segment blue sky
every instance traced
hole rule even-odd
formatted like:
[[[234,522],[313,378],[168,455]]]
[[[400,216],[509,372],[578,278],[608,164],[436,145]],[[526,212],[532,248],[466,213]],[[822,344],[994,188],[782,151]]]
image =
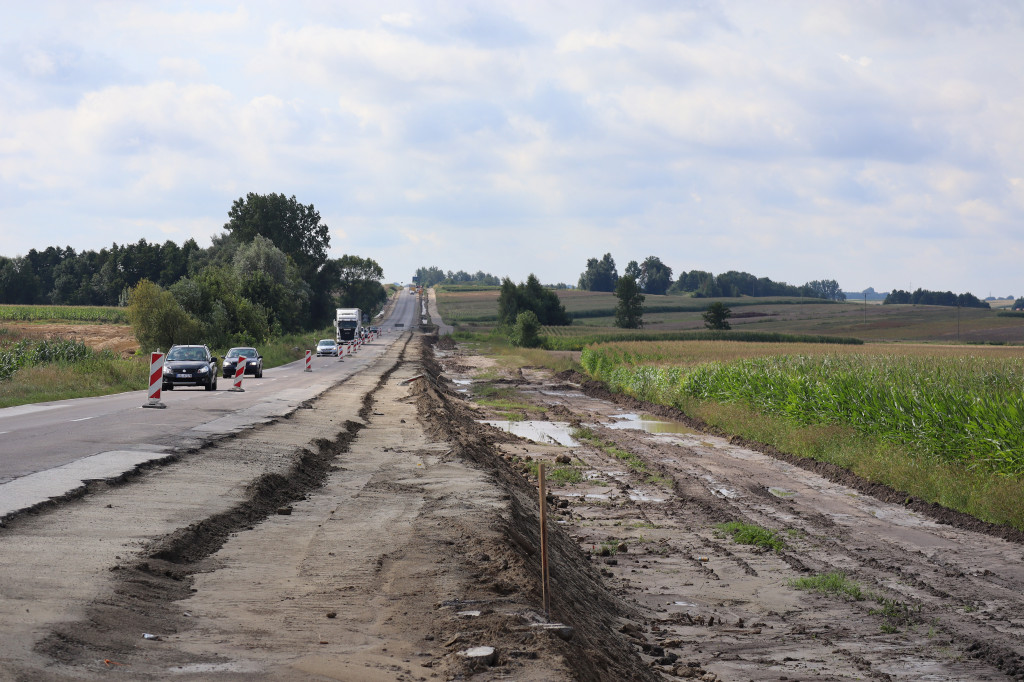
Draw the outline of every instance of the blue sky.
[[[656,254],[674,270],[741,270],[792,283],[834,277],[847,290],[921,287],[996,296],[1024,295],[1024,5],[1015,1],[884,0],[775,2],[344,2],[38,2],[0,5],[0,255],[13,256],[55,244],[95,250],[113,243],[195,239],[204,247],[222,230],[232,201],[248,193],[283,193],[316,206],[332,233],[331,253],[373,257],[391,280],[404,281],[422,265],[575,283],[588,258],[611,252],[621,271],[628,261]]]

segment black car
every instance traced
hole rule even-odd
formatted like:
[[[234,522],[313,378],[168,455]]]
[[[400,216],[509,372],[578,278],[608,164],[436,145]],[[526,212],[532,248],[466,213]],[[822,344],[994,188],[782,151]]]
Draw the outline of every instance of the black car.
[[[216,390],[218,374],[217,357],[212,355],[208,347],[204,345],[176,345],[171,347],[166,356],[163,369],[163,390],[170,391],[177,385],[198,386],[204,386],[208,391]]]
[[[256,349],[251,347],[236,347],[229,350],[224,359],[222,366],[223,377],[226,379],[233,379],[235,375],[237,367],[237,359],[243,356],[246,360],[246,365],[244,369],[244,374],[253,375],[257,378],[262,378],[263,372],[263,359]]]

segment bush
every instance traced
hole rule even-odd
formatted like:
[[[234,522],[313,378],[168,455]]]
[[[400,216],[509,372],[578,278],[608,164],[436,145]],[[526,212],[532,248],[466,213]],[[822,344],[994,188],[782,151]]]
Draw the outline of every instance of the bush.
[[[184,311],[172,294],[151,281],[143,279],[132,291],[129,297],[128,316],[136,337],[145,351],[151,351],[157,348],[168,349],[172,344],[198,341],[201,325]]]
[[[541,325],[537,315],[532,311],[529,310],[524,312],[519,313],[516,319],[515,325],[510,336],[510,341],[514,346],[521,347],[532,348],[540,346],[542,342],[539,332]]]

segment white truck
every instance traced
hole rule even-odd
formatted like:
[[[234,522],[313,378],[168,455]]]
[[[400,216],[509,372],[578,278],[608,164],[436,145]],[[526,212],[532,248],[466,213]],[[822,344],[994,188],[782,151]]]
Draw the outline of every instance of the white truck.
[[[336,311],[336,320],[335,324],[336,334],[336,340],[339,344],[345,342],[360,338],[361,334],[361,329],[362,315],[360,309],[356,308],[338,308]]]

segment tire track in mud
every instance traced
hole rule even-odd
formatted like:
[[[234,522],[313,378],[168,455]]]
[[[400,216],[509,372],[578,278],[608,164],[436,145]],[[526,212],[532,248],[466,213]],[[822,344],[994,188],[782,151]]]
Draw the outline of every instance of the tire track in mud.
[[[629,470],[608,477],[620,494],[614,504],[603,507],[570,496],[569,527],[583,545],[596,549],[606,537],[614,543],[628,539],[627,523],[657,528],[641,532],[661,537],[655,542],[630,543],[628,552],[600,559],[610,567],[601,569],[616,593],[631,598],[646,614],[648,635],[638,642],[646,653],[662,654],[667,642],[678,645],[677,651],[730,678],[744,679],[777,672],[793,679],[840,679],[853,669],[876,679],[997,679],[1001,675],[1024,680],[1021,654],[1024,613],[1019,596],[1024,590],[1019,534],[940,510],[938,524],[921,516],[935,513],[935,505],[913,502],[903,494],[853,479],[848,472],[825,471],[785,456],[770,460],[775,453],[734,439],[699,436],[689,439],[593,426],[602,438],[641,457],[649,471],[671,479],[671,496],[663,502],[632,498],[628,491],[652,487]],[[673,411],[610,393],[602,385],[560,386],[512,379],[520,397],[539,404],[540,418],[580,422],[605,421],[621,408],[671,418],[697,428],[701,426]],[[756,589],[743,595],[743,580],[774,579],[777,584],[805,574],[842,570],[885,601],[846,602],[782,589],[760,602]],[[763,552],[716,538],[713,524],[733,519],[755,524],[786,534],[787,547],[780,553]],[[658,595],[702,594],[704,584],[717,585],[715,593],[727,597],[699,600],[681,609],[657,600]],[[624,468],[590,447],[572,450],[597,472]],[[799,492],[774,494],[771,487],[787,480],[805,481]],[[525,447],[535,459],[553,458],[553,448]],[[553,392],[582,389],[586,400],[552,396]],[[829,496],[840,501],[818,510],[812,500]],[[659,569],[681,576],[674,581],[652,577]],[[665,665],[663,674],[678,675],[687,671]],[[565,383],[571,375],[555,377]]]

